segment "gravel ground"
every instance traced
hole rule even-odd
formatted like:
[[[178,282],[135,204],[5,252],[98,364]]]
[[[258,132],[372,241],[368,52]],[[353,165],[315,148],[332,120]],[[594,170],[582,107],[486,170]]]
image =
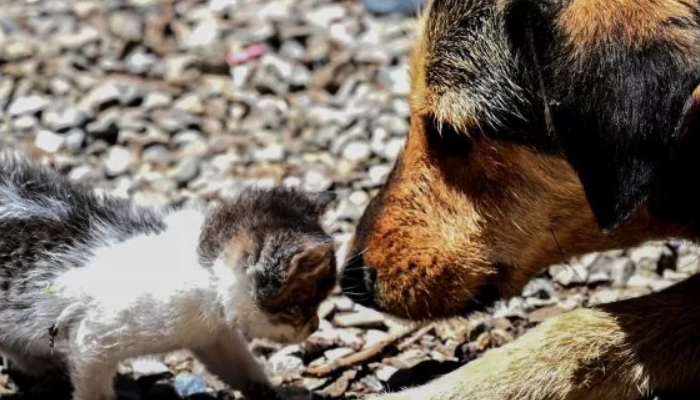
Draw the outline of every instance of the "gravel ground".
[[[175,2],[151,0],[4,0],[0,2],[0,144],[46,161],[74,179],[94,181],[97,186],[147,205],[159,206],[228,198],[244,185],[296,184],[310,190],[335,190],[340,197],[326,224],[342,248],[364,208],[384,180],[407,132],[407,52],[411,43],[412,19],[399,16],[372,16],[356,1],[304,0],[182,0]],[[478,357],[484,350],[505,344],[548,317],[572,308],[650,293],[689,276],[700,268],[697,252],[686,243],[652,243],[636,249],[589,255],[553,267],[531,282],[521,296],[500,304],[493,313],[411,328],[359,307],[336,293],[322,308],[323,320],[320,331],[302,345],[282,347],[258,340],[250,344],[277,384],[300,384],[326,398],[348,398],[419,383]],[[227,398],[232,395],[184,351],[148,361],[138,360],[124,364],[118,386],[125,399]],[[0,396],[16,399],[62,397],[61,382],[31,381],[12,373],[0,375]],[[369,349],[374,356],[352,366],[329,372],[314,368]]]

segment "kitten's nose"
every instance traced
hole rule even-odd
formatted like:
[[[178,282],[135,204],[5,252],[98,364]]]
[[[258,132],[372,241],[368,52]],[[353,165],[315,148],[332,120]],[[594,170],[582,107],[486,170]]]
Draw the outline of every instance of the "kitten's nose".
[[[345,267],[342,273],[340,281],[340,286],[343,293],[349,298],[355,302],[366,307],[377,308],[374,299],[374,286],[376,277],[376,273],[372,270],[367,268],[363,265],[363,258],[361,254],[355,254],[346,261]]]

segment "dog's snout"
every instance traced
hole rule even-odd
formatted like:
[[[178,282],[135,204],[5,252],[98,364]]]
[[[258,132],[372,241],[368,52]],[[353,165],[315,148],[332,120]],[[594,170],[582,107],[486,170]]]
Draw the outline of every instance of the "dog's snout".
[[[366,307],[376,308],[374,300],[374,286],[376,278],[376,273],[372,270],[364,266],[362,254],[355,254],[347,260],[347,261],[340,280],[340,285],[343,292],[346,296],[355,302]]]

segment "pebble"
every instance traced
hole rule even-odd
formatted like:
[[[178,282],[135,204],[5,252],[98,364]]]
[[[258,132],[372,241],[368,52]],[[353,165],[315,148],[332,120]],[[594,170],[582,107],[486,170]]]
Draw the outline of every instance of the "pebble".
[[[276,162],[280,162],[284,160],[285,156],[285,149],[283,145],[279,144],[272,144],[260,149],[254,151],[253,157],[259,161]]]
[[[31,115],[24,115],[17,118],[12,122],[13,128],[17,130],[24,131],[33,129],[39,125],[39,120],[35,117]]]
[[[195,157],[186,157],[179,162],[175,167],[174,178],[177,183],[181,184],[185,184],[193,179],[198,175],[199,171],[200,160]]]
[[[352,348],[348,348],[340,347],[342,348],[337,348],[325,351],[324,355],[329,362],[333,362],[338,360],[342,358],[355,352]]]
[[[158,108],[164,108],[169,106],[172,101],[172,97],[167,94],[159,92],[152,92],[147,94],[144,100],[143,105],[143,109],[150,110]]]
[[[45,130],[41,130],[37,135],[35,141],[35,146],[40,149],[46,152],[50,153],[54,153],[58,151],[61,147],[65,141],[64,137],[55,133],[51,131]]]
[[[30,95],[17,98],[11,102],[7,111],[8,115],[13,116],[17,116],[29,114],[34,114],[42,110],[48,106],[50,102],[47,98],[37,95]]]
[[[384,321],[385,319],[380,313],[366,308],[358,308],[358,311],[349,313],[336,314],[333,321],[336,326],[343,327],[385,327]]]
[[[189,93],[176,100],[173,106],[176,108],[183,110],[196,115],[200,115],[204,113],[204,106],[199,96],[194,93]]]
[[[296,375],[304,368],[304,363],[302,359],[296,355],[299,351],[299,346],[288,346],[273,354],[268,360],[268,364],[271,368],[271,372],[275,375],[283,376]]]
[[[370,146],[367,142],[359,141],[355,141],[348,143],[342,152],[342,157],[350,161],[359,162],[367,160],[371,154],[371,150]]]
[[[88,115],[84,112],[76,108],[68,106],[47,109],[42,115],[42,122],[46,127],[55,131],[62,131],[77,127],[83,126],[88,120]]]
[[[174,380],[174,386],[179,395],[184,398],[198,394],[204,393],[208,393],[209,390],[205,381],[201,376],[192,374],[183,373],[177,375]]]
[[[107,82],[96,87],[89,92],[81,102],[81,108],[95,111],[99,111],[114,105],[119,104],[121,92],[118,86],[112,82]]]
[[[105,162],[105,171],[109,177],[114,177],[126,173],[132,165],[132,156],[130,151],[125,148],[116,146],[109,149]]]
[[[131,361],[132,372],[137,378],[140,376],[148,376],[170,374],[171,372],[169,368],[164,364],[160,361],[153,358],[136,358]]]

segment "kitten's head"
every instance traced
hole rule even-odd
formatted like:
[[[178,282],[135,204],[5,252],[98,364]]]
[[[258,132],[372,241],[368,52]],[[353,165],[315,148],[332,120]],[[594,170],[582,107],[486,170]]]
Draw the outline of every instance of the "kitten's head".
[[[321,227],[320,219],[335,197],[331,192],[312,193],[284,187],[278,187],[271,189],[251,188],[241,193],[236,200],[222,205],[212,212],[205,227],[199,249],[203,260],[213,262],[226,273],[232,272],[232,279],[224,284],[226,312],[246,334],[256,337],[263,337],[285,343],[302,341],[318,328],[317,308],[329,295],[336,283],[337,276],[335,251],[332,239]]]

